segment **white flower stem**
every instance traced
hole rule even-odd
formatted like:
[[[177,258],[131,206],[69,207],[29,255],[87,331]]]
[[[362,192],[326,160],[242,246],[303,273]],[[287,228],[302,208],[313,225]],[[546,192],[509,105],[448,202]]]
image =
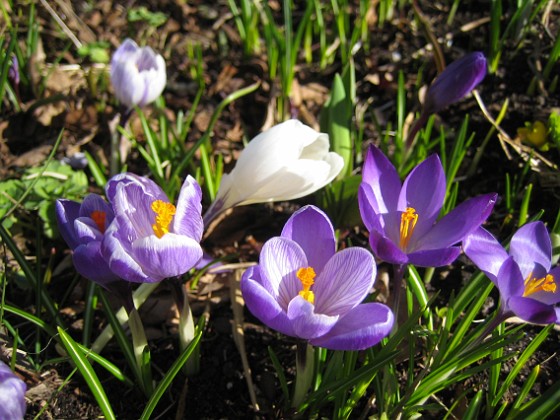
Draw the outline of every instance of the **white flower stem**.
[[[294,393],[292,400],[292,407],[299,409],[299,408],[305,400],[308,391],[313,381],[314,371],[315,365],[314,348],[305,341],[301,341],[297,343],[296,356],[296,379]]]
[[[128,322],[132,338],[134,354],[142,383],[143,390],[146,396],[149,397],[153,394],[153,386],[149,353],[149,349],[144,329],[140,317],[135,307],[130,311]]]
[[[195,328],[194,321],[188,298],[188,294],[183,285],[182,290],[182,307],[180,308],[179,323],[179,339],[181,352],[183,352],[190,344],[194,338],[195,334]],[[199,347],[197,346],[183,367],[183,372],[188,376],[196,375],[199,371]]]
[[[134,307],[140,308],[147,298],[159,285],[159,283],[143,283],[133,294]],[[113,336],[114,334],[112,327],[108,324],[92,345],[91,350],[96,353],[101,353],[101,352]],[[121,307],[115,315],[121,326],[124,325],[128,319],[128,315],[124,307]]]

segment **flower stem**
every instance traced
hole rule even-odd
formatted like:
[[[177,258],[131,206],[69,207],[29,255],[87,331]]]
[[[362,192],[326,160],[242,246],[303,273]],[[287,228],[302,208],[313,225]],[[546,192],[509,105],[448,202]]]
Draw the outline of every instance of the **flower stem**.
[[[188,294],[180,278],[172,279],[172,282],[174,294],[179,313],[179,344],[182,353],[187,348],[194,338],[195,334],[195,328],[194,321],[188,298]],[[197,346],[183,367],[183,372],[188,376],[192,376],[198,373],[200,368],[199,363],[199,347]]]
[[[129,119],[132,114],[132,109],[126,109],[121,112],[117,124],[112,131],[111,136],[111,144],[110,167],[110,172],[111,176],[116,175],[119,171],[120,155],[119,150],[119,146],[121,137],[118,128],[119,126],[124,128]]]
[[[308,391],[313,381],[314,367],[315,362],[314,353],[314,348],[305,341],[300,341],[297,343],[296,356],[296,379],[294,393],[292,400],[292,407],[299,409],[299,408],[305,400]]]
[[[405,145],[405,156],[409,156],[412,151],[412,148],[416,135],[420,129],[424,126],[428,119],[429,115],[424,112],[422,112],[420,116],[413,125],[408,133]]]
[[[502,310],[502,306],[497,310],[497,314],[489,321],[484,329],[481,334],[477,337],[462,350],[461,353],[466,353],[482,343],[485,338],[489,335],[502,323],[507,319],[513,315],[510,311],[506,312]]]
[[[159,285],[159,283],[142,283],[138,289],[134,291],[133,296],[134,306],[138,308],[142,305],[149,296]],[[101,353],[101,352],[109,341],[114,336],[114,332],[111,326],[107,325],[92,345],[91,350],[97,353]],[[124,325],[128,318],[127,313],[131,311],[133,307],[128,307],[125,302],[125,307],[121,307],[116,313],[116,317],[120,324]]]
[[[150,361],[150,354],[146,336],[140,317],[137,310],[134,307],[129,313],[129,318],[128,322],[132,338],[134,352],[142,383],[142,387],[144,392],[147,397],[151,396],[153,392],[153,386]]]
[[[393,281],[394,287],[393,307],[392,308],[394,316],[394,323],[393,330],[396,331],[398,327],[398,317],[400,306],[400,302],[401,292],[404,275],[407,269],[407,264],[396,264],[393,266],[394,270],[394,277]]]

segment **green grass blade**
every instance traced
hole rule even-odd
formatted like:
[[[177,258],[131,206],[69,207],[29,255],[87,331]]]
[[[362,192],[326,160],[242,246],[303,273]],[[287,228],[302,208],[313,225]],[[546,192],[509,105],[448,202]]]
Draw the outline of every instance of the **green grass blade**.
[[[104,390],[95,372],[79,346],[62,328],[58,327],[58,332],[62,342],[67,352],[74,362],[88,385],[93,395],[107,419],[116,419],[110,403]]]
[[[199,329],[192,341],[177,360],[173,364],[155,389],[142,414],[140,418],[142,420],[146,420],[150,419],[152,414],[163,394],[171,384],[173,380],[187,361],[195,349],[197,347],[202,335],[202,330]]]

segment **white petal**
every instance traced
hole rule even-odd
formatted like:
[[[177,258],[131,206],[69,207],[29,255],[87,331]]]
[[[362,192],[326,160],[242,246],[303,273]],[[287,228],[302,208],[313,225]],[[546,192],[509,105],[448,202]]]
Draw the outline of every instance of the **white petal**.
[[[263,202],[295,199],[309,194],[321,188],[334,179],[342,169],[344,163],[342,157],[333,152],[328,152],[329,140],[326,134],[318,132],[296,120],[289,120],[262,133],[252,140],[241,154],[232,172],[223,176],[216,199],[223,202],[221,206],[224,210],[232,206]]]

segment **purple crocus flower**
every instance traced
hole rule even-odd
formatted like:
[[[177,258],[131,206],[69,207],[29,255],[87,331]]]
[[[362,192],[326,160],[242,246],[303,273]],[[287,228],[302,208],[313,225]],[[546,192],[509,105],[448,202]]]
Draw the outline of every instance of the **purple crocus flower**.
[[[555,323],[560,321],[560,309],[554,306],[560,302],[560,267],[551,268],[552,247],[550,237],[545,226],[542,222],[532,222],[521,227],[512,237],[508,253],[490,233],[482,228],[478,228],[465,239],[463,246],[465,253],[475,264],[499,289],[502,303],[500,310],[504,318],[515,315],[526,321],[539,324]]]
[[[453,62],[438,76],[428,89],[424,105],[424,113],[429,115],[438,112],[444,108],[458,101],[472,91],[485,77],[487,70],[487,62],[483,53],[479,52],[472,52]]]
[[[89,194],[81,204],[71,200],[61,199],[56,201],[55,211],[59,228],[61,235],[73,252],[73,261],[77,271],[85,277],[105,287],[110,283],[118,280],[118,276],[111,271],[101,252],[101,243],[108,228],[114,217],[112,208],[102,197],[96,194]]]
[[[123,279],[132,282],[156,282],[168,277],[179,276],[191,269],[202,258],[202,250],[199,243],[202,237],[203,227],[201,212],[201,200],[202,194],[199,186],[191,176],[187,177],[181,189],[176,207],[171,203],[161,188],[152,181],[146,178],[127,173],[113,177],[106,186],[106,194],[113,207],[115,219],[107,231],[102,246],[102,252],[111,269]]]
[[[25,395],[27,388],[25,382],[15,375],[7,365],[0,360],[0,419],[18,420],[23,419],[26,411],[26,406]]]
[[[417,132],[424,126],[430,115],[438,112],[461,99],[473,90],[485,77],[487,70],[487,62],[483,53],[479,52],[472,52],[453,62],[438,76],[428,89],[425,99],[421,115],[411,128],[407,138],[407,148],[411,147]]]
[[[161,55],[157,54],[149,47],[139,47],[132,39],[126,39],[115,52],[112,57],[110,75],[115,94],[117,98],[121,103],[129,108],[136,106],[142,107],[154,101],[162,92],[166,84],[166,73],[165,62]]]
[[[392,330],[393,315],[389,308],[379,303],[361,303],[371,290],[376,276],[376,267],[374,257],[364,248],[352,247],[335,253],[336,241],[331,222],[323,212],[314,206],[306,206],[294,213],[287,222],[280,236],[268,240],[262,248],[259,265],[249,268],[242,277],[241,288],[246,304],[250,311],[266,325],[284,334],[305,340],[313,345],[335,350],[361,350],[376,344]]]
[[[402,184],[396,169],[385,155],[376,146],[371,146],[368,151],[363,168],[363,179],[359,189],[359,205],[362,219],[370,234],[370,244],[375,256],[392,264],[412,264],[425,267],[436,267],[450,264],[460,254],[460,247],[454,245],[463,240],[464,237],[483,223],[489,215],[497,198],[497,194],[486,194],[467,200],[438,221],[437,219],[444,202],[446,187],[446,181],[443,167],[437,155],[430,156],[413,169]]]

